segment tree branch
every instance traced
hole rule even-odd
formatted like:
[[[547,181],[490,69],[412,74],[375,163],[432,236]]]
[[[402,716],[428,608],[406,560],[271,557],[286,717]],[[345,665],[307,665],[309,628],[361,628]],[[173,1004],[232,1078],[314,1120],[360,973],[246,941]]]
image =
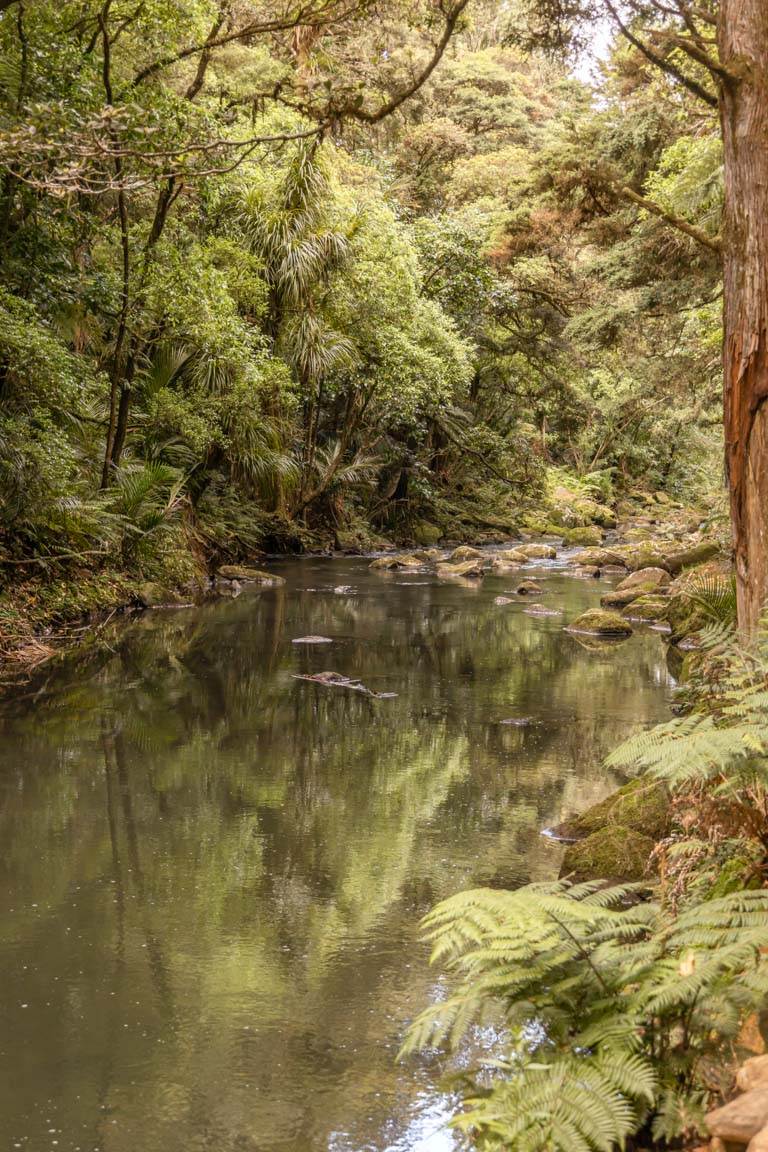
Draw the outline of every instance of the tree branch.
[[[619,196],[637,205],[693,239],[698,243],[719,254],[723,251],[719,237],[712,237],[701,229],[652,201],[645,198],[626,186],[616,186],[615,190]]]
[[[622,20],[612,0],[603,0],[606,8],[624,37],[635,47],[652,63],[666,73],[676,79],[691,92],[711,107],[717,108],[719,103],[717,96],[711,93],[695,80],[688,76],[663,56],[659,54],[638,38]]]

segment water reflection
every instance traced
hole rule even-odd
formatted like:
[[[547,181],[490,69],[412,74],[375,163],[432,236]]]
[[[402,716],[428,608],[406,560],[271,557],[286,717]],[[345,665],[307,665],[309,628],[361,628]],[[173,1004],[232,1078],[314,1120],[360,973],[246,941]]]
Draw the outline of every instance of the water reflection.
[[[44,693],[6,709],[0,747],[0,962],[0,1133],[8,1147],[102,1152],[244,1152],[447,1152],[456,1145],[443,1126],[453,1103],[438,1090],[439,1064],[394,1064],[404,1024],[438,991],[418,940],[418,919],[434,900],[467,884],[513,885],[555,874],[559,849],[539,836],[540,827],[604,794],[611,784],[599,766],[603,754],[632,728],[664,718],[669,687],[661,641],[649,631],[616,648],[587,651],[561,630],[563,623],[597,600],[600,588],[546,568],[547,603],[565,609],[563,618],[526,616],[523,604],[493,605],[515,577],[491,577],[472,591],[419,577],[393,579],[369,572],[363,560],[286,562],[287,586],[196,609],[148,614],[114,630],[109,653],[51,676]],[[360,679],[372,690],[399,694],[384,700],[293,679],[328,669]],[[330,637],[332,645],[292,645],[293,638],[314,634]],[[525,727],[499,723],[512,717],[531,720]]]

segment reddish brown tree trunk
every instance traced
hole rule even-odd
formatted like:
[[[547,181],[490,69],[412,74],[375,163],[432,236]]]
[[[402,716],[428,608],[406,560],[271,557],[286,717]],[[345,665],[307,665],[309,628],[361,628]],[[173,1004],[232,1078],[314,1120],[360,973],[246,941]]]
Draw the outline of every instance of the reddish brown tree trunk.
[[[721,84],[721,112],[725,169],[724,284],[724,425],[740,627],[746,634],[753,634],[768,596],[768,0],[721,0],[718,33],[720,63],[732,75]]]

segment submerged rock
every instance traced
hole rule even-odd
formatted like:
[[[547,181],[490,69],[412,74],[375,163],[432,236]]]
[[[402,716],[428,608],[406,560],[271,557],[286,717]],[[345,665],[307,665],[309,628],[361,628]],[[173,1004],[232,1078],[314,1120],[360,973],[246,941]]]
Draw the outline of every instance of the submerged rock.
[[[285,579],[279,575],[255,568],[237,565],[223,565],[216,571],[217,578],[226,580],[261,584],[267,586],[279,586],[285,584]]]
[[[550,608],[539,604],[535,604],[523,610],[524,614],[531,616],[548,617],[557,617],[562,615],[562,611],[557,609]]]
[[[498,606],[504,606],[514,602],[511,597],[500,595],[495,597],[493,603]]]
[[[326,644],[333,643],[333,639],[315,635],[311,635],[292,639],[292,644]]]
[[[592,609],[585,612],[574,620],[566,629],[567,631],[578,632],[599,636],[620,638],[630,636],[634,630],[627,620],[615,612],[598,609]]]

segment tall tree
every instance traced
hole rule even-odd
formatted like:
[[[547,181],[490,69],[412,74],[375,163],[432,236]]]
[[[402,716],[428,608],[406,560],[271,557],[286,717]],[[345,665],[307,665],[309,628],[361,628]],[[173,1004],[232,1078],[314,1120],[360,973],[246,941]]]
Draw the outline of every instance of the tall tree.
[[[515,34],[530,45],[571,49],[582,45],[595,21],[608,18],[628,41],[674,85],[682,86],[719,113],[724,147],[725,210],[723,233],[717,240],[693,234],[688,225],[642,197],[631,197],[689,235],[721,250],[724,276],[724,426],[733,544],[736,568],[740,627],[748,635],[754,632],[768,597],[768,288],[768,6],[761,0],[628,0],[524,0],[524,19]]]

